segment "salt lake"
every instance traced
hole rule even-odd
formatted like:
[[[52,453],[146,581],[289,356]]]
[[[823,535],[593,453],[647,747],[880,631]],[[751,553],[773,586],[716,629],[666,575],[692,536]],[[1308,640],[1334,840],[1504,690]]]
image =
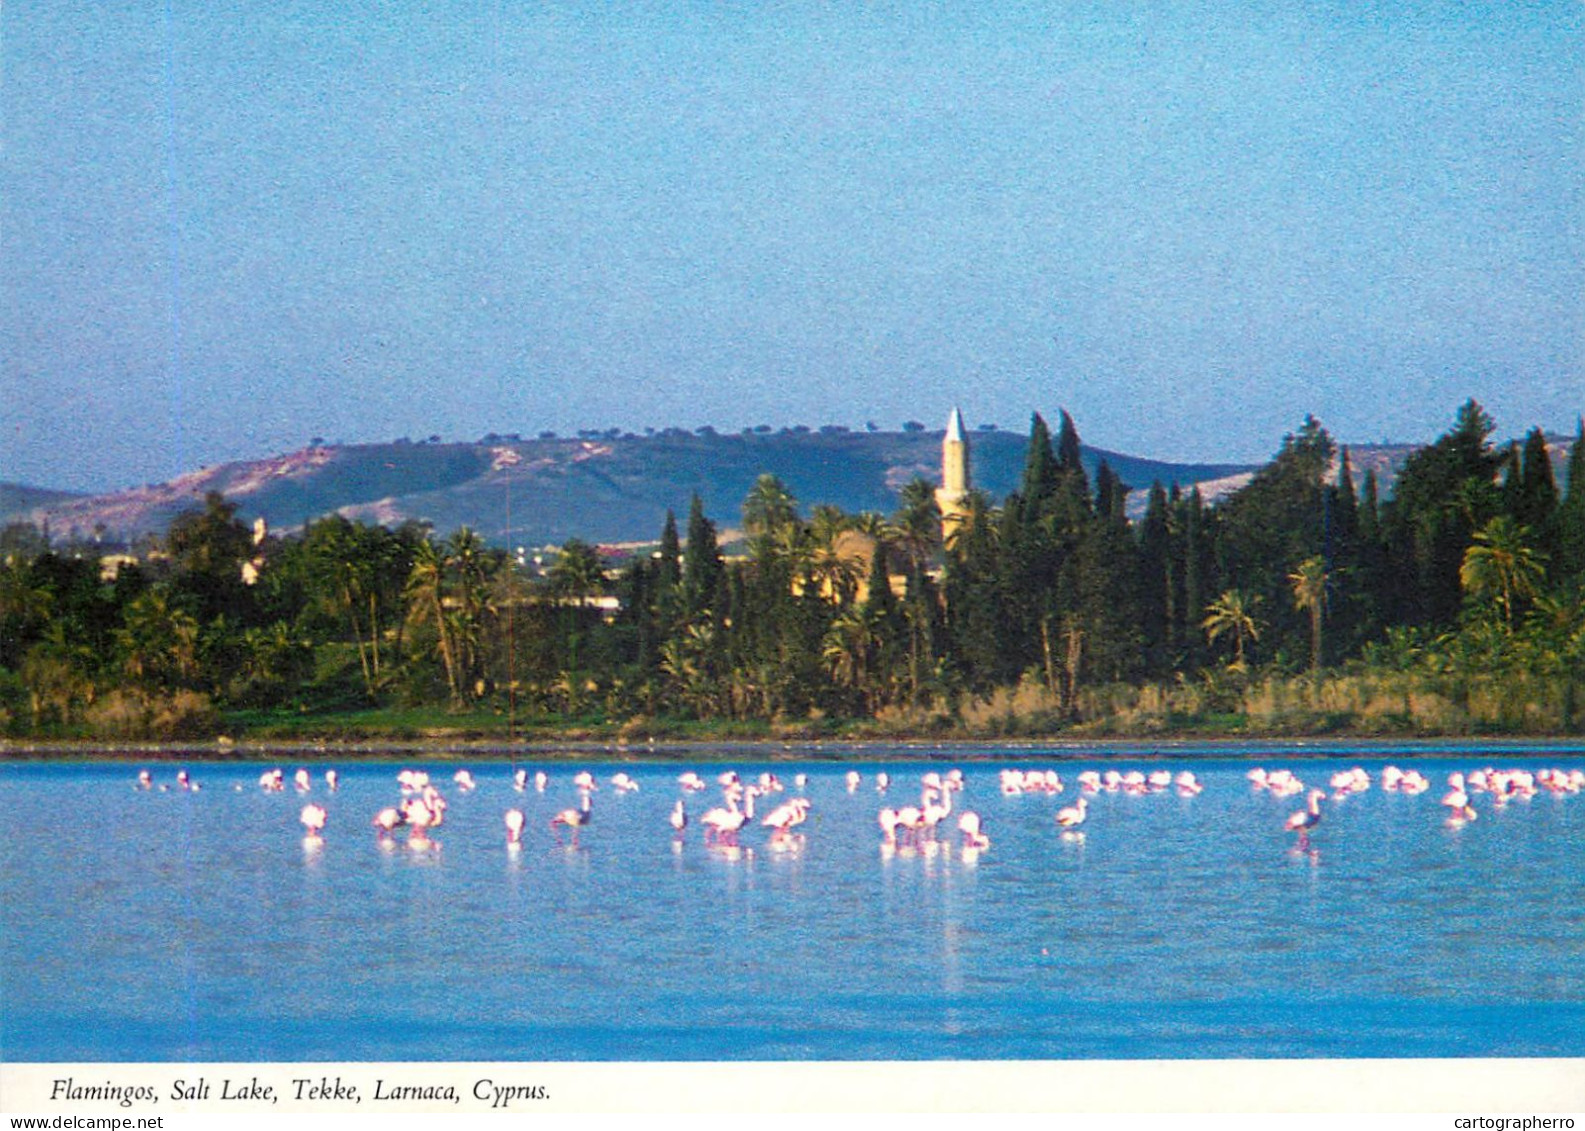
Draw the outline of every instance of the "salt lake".
[[[1580,746],[1392,750],[1363,746],[1260,750],[1211,746],[1156,751],[1010,748],[743,751],[733,760],[512,762],[469,755],[356,761],[12,762],[0,768],[8,831],[0,843],[0,1060],[31,1061],[784,1060],[1420,1057],[1580,1057],[1585,1044],[1585,795],[1544,791],[1504,802],[1472,790],[1476,820],[1450,824],[1440,800],[1454,771],[1585,767]],[[809,819],[784,838],[751,821],[733,845],[707,845],[697,818],[722,798],[715,777],[730,766],[747,782],[772,771],[785,789],[758,799],[761,816],[789,796],[808,796]],[[1312,786],[1356,765],[1371,775],[1371,789],[1324,801],[1307,851],[1283,825],[1305,800],[1252,787],[1252,766],[1288,769]],[[884,844],[877,811],[919,802],[921,775],[957,767],[965,782],[934,842]],[[395,774],[404,767],[427,770],[450,804],[425,844],[377,834],[371,817],[401,799]],[[1203,791],[1094,791],[1079,835],[1060,831],[1053,816],[1080,795],[1080,772],[1194,772]],[[578,801],[574,772],[594,775],[590,824],[573,839],[549,820]],[[1004,793],[999,770],[1055,769],[1063,793]],[[1418,796],[1379,787],[1388,762],[1426,774],[1433,787]],[[979,813],[990,847],[965,850],[955,822],[964,809]],[[327,810],[322,839],[306,839],[299,812],[310,801]],[[515,807],[527,817],[521,845],[509,848],[502,814]],[[546,791],[513,788],[513,769],[547,773]],[[680,797],[693,820],[679,839],[667,819]],[[696,769],[710,788],[683,795],[676,776]],[[261,772],[284,768],[285,790],[260,789]],[[290,781],[299,765],[313,773],[307,794]],[[463,766],[479,784],[465,792],[451,778]],[[178,767],[201,788],[177,788]],[[611,787],[626,772],[638,790]]]

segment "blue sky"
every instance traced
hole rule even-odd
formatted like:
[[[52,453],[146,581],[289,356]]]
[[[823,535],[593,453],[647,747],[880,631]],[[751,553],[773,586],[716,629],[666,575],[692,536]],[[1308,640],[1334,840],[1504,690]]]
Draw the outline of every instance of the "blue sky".
[[[1308,411],[1344,441],[1434,438],[1473,395],[1511,436],[1537,425],[1568,432],[1585,404],[1585,241],[1582,224],[1585,10],[1579,4],[1288,4],[782,5],[236,4],[7,4],[0,22],[5,157],[0,182],[0,479],[101,490],[302,446],[312,435],[350,441],[588,428],[941,422],[960,403],[969,422],[1025,429],[1031,411],[1067,408],[1089,444],[1181,460],[1264,460]]]

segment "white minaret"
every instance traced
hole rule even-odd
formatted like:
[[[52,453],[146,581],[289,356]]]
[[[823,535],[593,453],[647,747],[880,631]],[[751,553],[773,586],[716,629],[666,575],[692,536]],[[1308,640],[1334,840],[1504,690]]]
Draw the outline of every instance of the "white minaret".
[[[969,452],[960,409],[954,407],[949,419],[942,450],[942,487],[936,491],[936,499],[942,515],[943,542],[950,542],[967,516],[966,502],[970,487]]]

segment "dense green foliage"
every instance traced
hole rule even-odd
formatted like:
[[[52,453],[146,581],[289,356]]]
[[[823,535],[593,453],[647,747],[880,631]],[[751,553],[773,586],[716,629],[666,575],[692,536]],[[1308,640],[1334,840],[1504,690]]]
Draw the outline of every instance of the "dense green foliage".
[[[0,568],[0,723],[11,736],[175,737],[386,718],[455,720],[471,729],[622,728],[638,733],[723,725],[750,734],[845,725],[876,732],[1147,731],[1168,728],[1579,732],[1585,713],[1585,424],[1560,489],[1538,430],[1506,450],[1491,446],[1492,421],[1471,400],[1442,437],[1407,460],[1388,499],[1380,499],[1373,472],[1356,491],[1346,456],[1310,417],[1245,487],[1211,507],[1195,492],[1154,484],[1139,522],[1125,517],[1126,488],[1105,463],[1089,479],[1073,421],[1064,412],[1056,435],[1035,415],[1020,487],[1000,502],[972,493],[966,520],[945,546],[931,483],[908,483],[892,516],[814,507],[807,517],[777,475],[762,474],[742,504],[746,553],[726,558],[699,497],[692,500],[683,537],[670,514],[654,550],[619,563],[573,538],[547,563],[516,562],[465,527],[442,539],[414,523],[392,530],[326,517],[290,539],[257,536],[219,495],[175,521],[155,553],[115,569],[84,548],[51,549],[35,531],[7,529]]]

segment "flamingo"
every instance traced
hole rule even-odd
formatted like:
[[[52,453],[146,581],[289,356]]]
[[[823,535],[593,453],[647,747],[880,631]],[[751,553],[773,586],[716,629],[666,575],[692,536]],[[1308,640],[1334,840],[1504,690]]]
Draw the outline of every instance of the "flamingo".
[[[581,771],[574,776],[574,784],[577,789],[586,793],[594,791],[597,787],[592,774],[588,771]]]
[[[958,826],[963,835],[965,848],[983,849],[989,847],[989,838],[984,834],[980,817],[975,811],[966,811],[959,817]]]
[[[805,820],[810,802],[803,798],[796,798],[777,807],[761,822],[762,826],[773,828],[773,837],[785,836],[791,829]]]
[[[321,806],[311,803],[304,806],[300,815],[301,822],[307,831],[306,839],[311,841],[320,839],[320,833],[325,827],[327,816],[326,810]]]
[[[1087,810],[1087,798],[1081,796],[1074,806],[1064,808],[1058,811],[1055,817],[1056,823],[1064,829],[1069,830],[1075,828],[1086,820]]]
[[[423,837],[429,827],[440,824],[438,813],[422,798],[411,798],[403,803],[401,810],[403,822],[415,830],[415,836]]]
[[[337,770],[330,769],[325,772],[324,778],[328,789],[333,792],[338,790],[339,786],[339,776]]]
[[[422,801],[431,815],[430,827],[439,826],[443,821],[448,804],[442,795],[433,786],[426,786],[421,796]]]
[[[428,849],[431,845],[428,835],[428,829],[440,825],[440,814],[421,798],[413,798],[403,803],[402,810],[405,822],[410,828],[408,846],[411,850],[420,851]]]
[[[687,827],[688,821],[683,801],[679,799],[675,804],[669,818],[670,823],[677,835],[681,836]]]
[[[846,788],[849,793],[855,792],[861,781],[861,775],[856,771],[849,771],[845,776],[845,782]]]
[[[526,790],[528,771],[525,769],[520,768],[515,771],[513,778],[513,789],[521,793]]]
[[[147,790],[152,789],[152,776],[149,770],[145,769],[138,772],[137,779],[137,788]]]
[[[885,772],[878,772],[875,778],[877,792],[885,792],[889,785],[889,775]]]
[[[912,842],[917,843],[917,837],[924,827],[924,813],[920,807],[912,806],[905,806],[896,811],[897,826],[907,831]]]
[[[397,827],[404,823],[404,818],[401,812],[394,807],[387,807],[378,812],[371,823],[376,829],[380,830],[379,836],[383,837],[389,834]]]
[[[1327,795],[1324,790],[1312,789],[1307,796],[1307,808],[1294,813],[1286,820],[1285,829],[1299,833],[1297,847],[1301,849],[1309,849],[1309,831],[1320,823],[1321,815],[1319,804]]]
[[[544,793],[548,781],[548,775],[543,771],[538,771],[534,777],[534,783],[536,792]]]
[[[572,830],[573,844],[577,844],[579,830],[589,824],[592,814],[592,805],[589,791],[582,791],[580,807],[564,809],[553,817],[550,822],[550,828],[555,829],[566,826]],[[557,834],[558,844],[560,841],[560,834],[558,830]]]
[[[735,843],[736,835],[745,823],[753,818],[753,801],[758,792],[757,787],[750,787],[745,791],[730,789],[727,797],[728,807],[711,809],[701,817],[701,822],[707,826],[707,840],[720,841],[724,838],[729,845]],[[741,811],[738,807],[739,796],[743,797],[746,806]]]
[[[898,813],[895,809],[888,807],[880,810],[878,817],[878,822],[882,830],[885,843],[889,845],[896,845],[896,831],[900,822]]]
[[[922,795],[921,804],[922,825],[925,832],[934,837],[936,826],[950,815],[952,807],[951,794],[938,786],[927,787]],[[936,793],[940,793],[941,803],[936,798]]]
[[[611,786],[621,792],[638,791],[639,784],[624,772],[619,772],[612,777]]]
[[[695,792],[704,790],[707,786],[697,773],[690,771],[680,774],[677,780],[679,786],[686,791]]]
[[[525,820],[524,815],[519,809],[508,809],[504,816],[504,822],[507,829],[507,841],[509,845],[517,845],[520,841]]]
[[[310,775],[306,768],[299,768],[294,775],[294,782],[295,786],[299,792],[306,792],[310,790],[311,786],[311,780]]]
[[[456,772],[453,776],[453,780],[462,792],[469,792],[476,788],[476,781],[468,770],[463,769]]]
[[[1468,796],[1462,787],[1462,776],[1455,773],[1454,777],[1460,779],[1460,783],[1442,799],[1441,804],[1451,810],[1449,818],[1449,824],[1459,824],[1476,819],[1477,813],[1470,805]]]

